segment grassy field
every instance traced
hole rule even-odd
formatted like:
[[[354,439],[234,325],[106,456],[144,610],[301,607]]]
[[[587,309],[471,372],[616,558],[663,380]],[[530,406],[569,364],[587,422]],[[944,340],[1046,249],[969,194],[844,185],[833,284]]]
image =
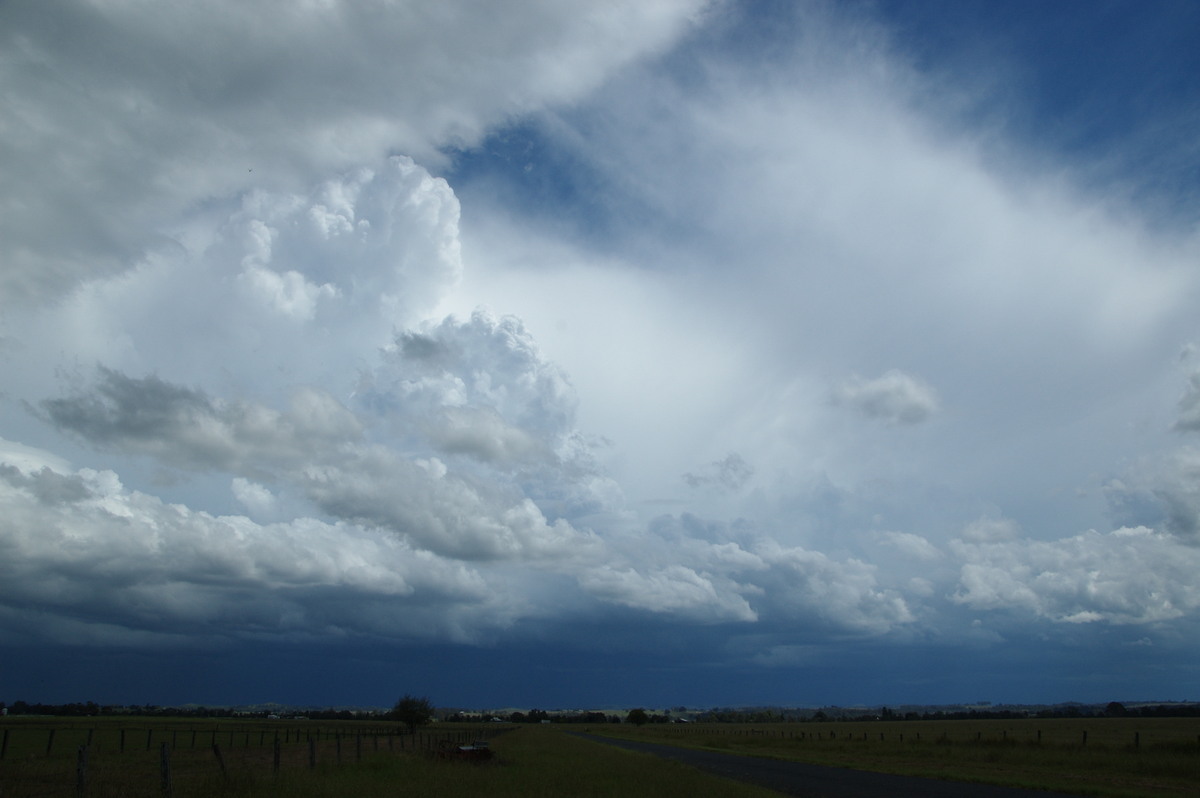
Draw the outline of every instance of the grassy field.
[[[1009,785],[1089,795],[1152,798],[1200,795],[1200,718],[1137,719],[1089,718],[1068,720],[848,722],[768,724],[752,726],[729,724],[696,724],[592,727],[592,731],[626,738],[668,743],[728,752],[911,775]]]
[[[690,796],[701,794],[718,798],[756,798],[773,793],[704,774],[681,765],[575,738],[553,726],[489,727],[472,731],[449,723],[413,737],[363,737],[361,759],[358,754],[358,732],[378,731],[383,724],[304,724],[255,721],[148,721],[132,719],[73,720],[45,719],[0,725],[10,730],[8,751],[0,764],[0,796],[18,798],[79,795],[77,780],[78,751],[91,733],[84,795],[108,798],[162,797],[160,755],[162,742],[176,741],[171,751],[172,798],[283,796],[297,797],[393,796],[399,792],[453,796]],[[439,760],[431,752],[447,733],[473,738],[482,732],[493,735],[490,744],[496,755],[491,762],[479,764]],[[290,741],[281,745],[281,768],[275,774],[272,761],[276,730]],[[211,747],[215,737],[226,766],[223,775]],[[50,727],[56,731],[49,756],[45,753]],[[309,755],[316,750],[317,767],[310,767]],[[125,752],[120,751],[121,729],[125,729]],[[339,765],[336,748],[340,738],[342,757]]]
[[[773,793],[709,776],[679,764],[583,740],[564,733],[580,726],[468,726],[441,724],[414,735],[400,734],[395,723],[353,722],[107,718],[7,718],[0,722],[0,735],[8,734],[0,764],[0,795],[9,798],[58,795],[133,798],[162,796],[161,751],[168,746],[173,798],[208,796],[384,796],[400,791],[448,796],[628,796],[765,796]],[[852,722],[765,724],[596,725],[588,728],[594,733],[753,755],[904,774],[993,783],[1090,795],[1163,797],[1200,795],[1200,719],[1058,719],[1006,721]],[[497,757],[490,763],[477,764],[439,760],[432,753],[441,740],[469,741],[487,735]],[[87,747],[84,790],[78,787],[79,750]],[[280,737],[278,773],[274,768],[275,736]]]

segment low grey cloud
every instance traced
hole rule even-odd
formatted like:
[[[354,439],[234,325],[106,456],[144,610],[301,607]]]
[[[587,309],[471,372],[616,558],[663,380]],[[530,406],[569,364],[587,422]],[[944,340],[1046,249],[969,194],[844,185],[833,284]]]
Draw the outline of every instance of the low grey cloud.
[[[276,465],[292,469],[327,449],[360,439],[363,431],[354,416],[329,395],[310,389],[296,392],[286,412],[243,401],[227,402],[209,396],[201,391],[170,384],[155,376],[132,378],[101,366],[90,391],[67,397],[43,400],[39,407],[50,422],[96,446],[151,456],[171,465],[202,470],[215,469],[257,474]]]
[[[807,547],[785,545],[748,523],[729,524],[688,515],[660,517],[649,529],[652,538],[642,537],[638,552],[626,552],[618,541],[613,543],[613,564],[582,579],[585,589],[597,591],[599,596],[628,606],[660,611],[667,606],[691,604],[691,611],[713,606],[725,609],[710,616],[714,619],[753,621],[764,633],[822,629],[870,636],[885,634],[917,620],[901,591],[880,584],[878,567],[854,558],[838,558]],[[644,583],[647,587],[643,597],[634,587]],[[619,557],[627,558],[629,565],[618,568]]]
[[[700,574],[688,567],[680,565],[668,565],[650,570],[622,569],[605,566],[587,571],[580,578],[581,585],[589,593],[603,600],[656,613],[668,613],[685,618],[694,617],[705,622],[739,621],[750,622],[757,620],[757,615],[748,602],[735,591],[718,587],[711,575]]]
[[[48,419],[99,447],[155,457],[167,464],[194,469],[228,471],[242,478],[271,479],[296,487],[324,512],[338,518],[390,530],[422,548],[466,559],[524,556],[533,557],[577,556],[589,541],[563,520],[548,522],[537,507],[514,490],[476,485],[435,459],[407,458],[383,445],[365,442],[361,422],[346,408],[327,395],[310,390],[300,392],[284,412],[248,402],[224,403],[197,391],[169,385],[157,378],[131,379],[107,369],[100,369],[94,393],[43,402]]]
[[[411,461],[379,446],[356,450],[339,461],[311,465],[295,477],[307,495],[323,512],[359,523],[396,532],[415,545],[446,556],[470,560],[517,559],[532,565],[541,560],[559,560],[586,557],[596,544],[591,534],[574,529],[565,519],[548,520],[533,501],[500,488],[478,484],[469,478],[449,472],[444,464],[437,459]]]
[[[884,543],[893,547],[898,551],[908,556],[921,561],[936,561],[943,558],[943,553],[927,539],[914,533],[906,532],[884,532],[879,534],[879,539]]]
[[[1174,425],[1174,429],[1185,432],[1195,432],[1200,431],[1200,373],[1192,375],[1186,390],[1179,402],[1179,410],[1178,417]]]
[[[1190,615],[1200,609],[1200,590],[1190,576],[1200,564],[1200,551],[1179,541],[1176,537],[1144,527],[1121,528],[1106,534],[1090,531],[1060,540],[1044,541],[1015,538],[964,539],[951,544],[952,552],[961,563],[960,581],[952,600],[974,609],[1025,613],[1062,623],[1153,624]]]
[[[1103,490],[1111,513],[1118,522],[1130,526],[1145,525],[1173,535],[1182,542],[1200,546],[1200,475],[1200,450],[1188,445],[1158,456],[1142,458],[1118,478],[1110,481]]]
[[[898,591],[880,586],[877,577],[877,567],[857,559],[838,560],[821,552],[798,547],[783,547],[772,541],[765,541],[754,551],[770,565],[768,572],[755,581],[763,590],[763,601],[776,621],[799,620],[827,628],[867,634],[882,634],[914,620],[904,596]]]
[[[449,454],[464,454],[491,463],[517,463],[547,459],[552,454],[529,434],[506,423],[495,411],[457,408],[447,408],[429,432],[432,442],[440,449]]]
[[[690,488],[709,488],[728,491],[738,491],[754,476],[754,468],[737,453],[731,453],[724,458],[709,464],[697,472],[688,472],[683,475],[683,480]]]
[[[472,614],[480,627],[503,622],[504,611],[480,612],[495,602],[483,576],[465,565],[412,548],[399,538],[345,524],[298,518],[286,524],[258,525],[243,517],[214,517],[126,489],[113,473],[83,470],[67,475],[45,467],[30,474],[8,465],[0,473],[0,604],[21,605],[79,626],[121,629],[146,636],[143,642],[169,641],[178,635],[300,638],[320,634],[436,636],[448,633],[455,624],[470,629]],[[50,478],[74,486],[69,494],[41,489]],[[332,609],[327,597],[332,589],[354,597]],[[373,603],[393,606],[386,618],[361,609]]]
[[[864,416],[891,424],[909,425],[924,422],[939,410],[939,399],[936,391],[920,379],[894,369],[873,380],[855,376],[834,387],[832,397],[835,404],[853,409]]]

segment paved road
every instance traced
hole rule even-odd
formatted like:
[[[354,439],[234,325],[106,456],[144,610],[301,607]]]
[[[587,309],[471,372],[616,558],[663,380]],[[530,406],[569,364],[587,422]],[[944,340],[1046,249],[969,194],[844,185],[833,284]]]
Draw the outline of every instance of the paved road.
[[[617,739],[579,732],[572,733],[594,741],[669,758],[724,777],[755,784],[789,795],[807,798],[894,798],[899,795],[908,798],[1063,798],[1066,794],[871,772],[689,749],[674,746]]]

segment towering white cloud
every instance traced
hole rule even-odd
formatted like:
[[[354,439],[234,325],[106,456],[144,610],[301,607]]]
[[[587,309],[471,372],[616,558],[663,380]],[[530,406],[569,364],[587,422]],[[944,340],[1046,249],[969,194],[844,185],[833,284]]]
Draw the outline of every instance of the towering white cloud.
[[[0,151],[6,181],[0,236],[7,244],[0,294],[9,302],[59,296],[82,279],[126,270],[141,252],[176,234],[179,213],[252,189],[296,192],[312,180],[401,152],[429,161],[446,145],[470,146],[495,120],[581,95],[616,67],[669,45],[701,11],[701,2],[563,4],[552,2],[502,2],[464,8],[439,2],[186,2],[165,6],[73,0],[58,4],[8,3],[0,11],[0,82],[6,86],[2,115],[6,131]]]

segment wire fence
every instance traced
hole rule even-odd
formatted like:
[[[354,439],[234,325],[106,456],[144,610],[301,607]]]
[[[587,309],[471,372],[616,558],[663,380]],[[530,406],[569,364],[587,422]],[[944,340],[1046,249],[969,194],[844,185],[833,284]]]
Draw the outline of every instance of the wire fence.
[[[50,798],[54,796],[93,796],[117,794],[134,798],[197,794],[204,784],[256,780],[290,770],[359,763],[371,756],[432,753],[449,746],[470,744],[495,735],[499,729],[483,727],[408,730],[398,727],[342,727],[321,725],[283,726],[149,727],[6,725],[0,731],[0,798]]]
[[[696,736],[793,740],[797,742],[863,742],[1008,745],[1039,745],[1078,748],[1093,746],[1139,749],[1144,746],[1175,747],[1200,751],[1200,718],[1144,720],[1040,721],[1035,720],[989,721],[954,720],[944,721],[849,721],[753,724],[695,723],[662,724],[650,727],[655,735],[666,737]]]

